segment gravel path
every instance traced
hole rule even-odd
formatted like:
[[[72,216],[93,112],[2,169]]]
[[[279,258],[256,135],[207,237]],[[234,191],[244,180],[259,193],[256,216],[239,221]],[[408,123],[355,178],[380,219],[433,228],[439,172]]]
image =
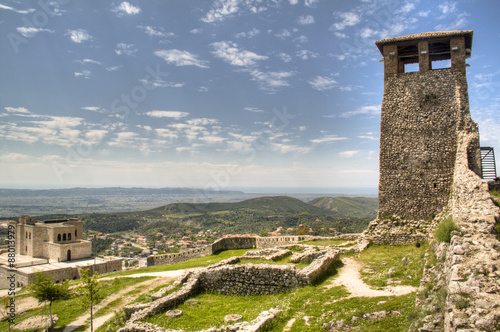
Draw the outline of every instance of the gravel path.
[[[335,287],[343,284],[351,294],[349,297],[367,297],[390,296],[398,296],[407,294],[416,291],[416,288],[412,286],[405,286],[401,285],[395,286],[387,286],[382,290],[376,290],[371,288],[362,281],[360,274],[361,264],[350,258],[343,259],[344,266],[339,269],[338,277],[333,280],[330,285],[326,286],[329,288]]]

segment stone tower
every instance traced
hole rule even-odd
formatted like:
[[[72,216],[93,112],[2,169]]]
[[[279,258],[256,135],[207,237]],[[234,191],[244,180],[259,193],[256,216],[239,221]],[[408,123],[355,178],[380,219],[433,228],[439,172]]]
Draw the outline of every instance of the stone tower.
[[[480,160],[479,137],[477,126],[470,118],[466,75],[466,59],[470,57],[473,31],[448,31],[423,33],[382,40],[375,42],[383,56],[384,68],[384,91],[381,116],[380,154],[379,205],[378,220],[400,218],[404,220],[429,220],[442,211],[447,206],[452,190],[457,154],[461,132],[474,133],[474,139],[467,144],[468,168],[480,175]],[[448,69],[432,69],[443,59],[452,62]],[[405,67],[418,63],[418,70],[414,72],[405,72]]]

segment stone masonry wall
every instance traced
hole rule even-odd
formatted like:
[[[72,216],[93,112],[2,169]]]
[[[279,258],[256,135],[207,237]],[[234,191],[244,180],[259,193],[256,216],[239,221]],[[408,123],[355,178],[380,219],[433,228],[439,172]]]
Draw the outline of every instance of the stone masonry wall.
[[[424,72],[407,73],[387,78],[385,83],[381,117],[379,205],[379,220],[389,216],[400,216],[410,220],[426,220],[439,213],[447,205],[452,183],[457,141],[457,129],[461,125],[463,113],[461,109],[467,88],[464,74],[447,69]]]
[[[240,295],[257,294],[273,294],[283,292],[291,288],[308,285],[314,282],[325,273],[334,263],[340,259],[339,250],[326,250],[307,267],[299,270],[295,266],[258,264],[233,265],[240,261],[242,257],[234,257],[195,272],[189,272],[180,277],[170,288],[163,289],[152,296],[153,301],[145,304],[132,304],[123,309],[128,320],[125,326],[118,331],[143,331],[144,324],[139,321],[145,318],[173,308],[190,297],[204,291],[214,291],[224,294],[236,294]],[[168,295],[164,295],[166,291],[182,284],[181,289]],[[265,259],[271,253],[263,250],[261,258]],[[160,328],[151,327],[150,331],[164,331]],[[244,328],[239,329],[234,330],[248,331]]]
[[[477,134],[474,130],[465,130],[459,134],[459,147],[457,153],[457,158],[452,197],[449,203],[446,216],[451,216],[460,229],[452,238],[446,254],[444,274],[447,291],[447,295],[444,313],[444,325],[445,331],[469,330],[476,331],[500,331],[500,241],[498,241],[495,226],[496,221],[500,222],[500,209],[493,204],[488,189],[488,184],[469,168],[468,154],[469,146],[478,139]]]
[[[149,256],[147,259],[147,266],[165,265],[182,262],[195,258],[204,257],[225,250],[247,249],[258,248],[270,248],[319,238],[324,239],[357,239],[360,234],[344,234],[334,237],[297,236],[260,237],[240,237],[222,238],[217,240],[212,244],[200,248],[190,249],[180,253],[159,255]]]

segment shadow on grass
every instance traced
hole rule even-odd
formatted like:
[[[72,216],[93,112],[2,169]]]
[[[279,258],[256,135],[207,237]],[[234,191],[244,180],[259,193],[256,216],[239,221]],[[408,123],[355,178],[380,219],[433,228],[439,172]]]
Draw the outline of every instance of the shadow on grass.
[[[345,265],[343,263],[340,259],[336,261],[335,261],[324,273],[311,283],[312,286],[317,286],[322,284],[329,278],[337,274],[337,270]]]

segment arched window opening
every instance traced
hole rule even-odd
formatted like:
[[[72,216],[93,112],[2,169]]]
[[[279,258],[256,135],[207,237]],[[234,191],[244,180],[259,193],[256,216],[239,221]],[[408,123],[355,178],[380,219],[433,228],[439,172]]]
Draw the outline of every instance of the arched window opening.
[[[72,240],[71,239],[71,233],[68,233],[68,241]]]
[[[58,234],[57,239],[58,242],[62,241],[61,240],[61,234]]]
[[[63,233],[63,239],[61,240],[66,241],[66,233]]]

